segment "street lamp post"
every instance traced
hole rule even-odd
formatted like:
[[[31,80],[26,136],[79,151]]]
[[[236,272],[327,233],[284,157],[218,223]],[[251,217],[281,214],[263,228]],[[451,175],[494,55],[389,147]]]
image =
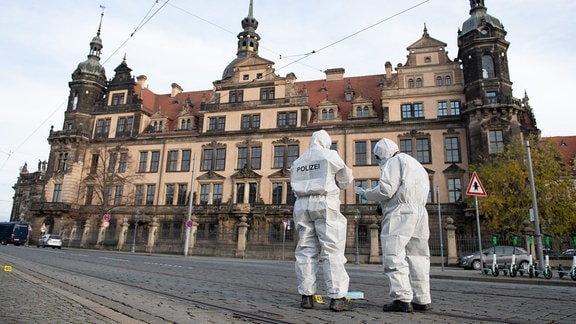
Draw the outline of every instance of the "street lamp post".
[[[140,213],[138,210],[135,215],[135,226],[133,235],[133,239],[131,252],[134,253],[135,253],[136,239],[138,223],[139,218],[140,214]]]
[[[359,227],[360,213],[359,209],[356,209],[356,213],[354,217],[355,221],[355,264],[358,265],[359,263]]]

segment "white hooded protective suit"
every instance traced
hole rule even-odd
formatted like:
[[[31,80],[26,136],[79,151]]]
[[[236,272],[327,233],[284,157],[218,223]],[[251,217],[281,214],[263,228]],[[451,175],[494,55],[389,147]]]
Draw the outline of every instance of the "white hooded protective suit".
[[[291,167],[291,185],[293,192],[297,198],[294,207],[294,219],[299,238],[295,253],[296,262],[295,269],[299,283],[298,290],[301,295],[315,295],[317,289],[316,278],[319,262],[319,256],[323,261],[324,277],[329,297],[334,299],[346,296],[349,285],[349,277],[344,266],[347,261],[344,255],[346,240],[347,219],[340,213],[340,190],[346,188],[353,180],[352,171],[345,164],[336,151],[330,150],[331,138],[324,129],[313,133],[308,151],[294,161]]]
[[[383,216],[381,238],[384,271],[390,282],[390,296],[395,300],[406,302],[412,302],[423,305],[431,303],[429,279],[430,265],[428,214],[426,208],[426,204],[429,193],[429,177],[423,166],[415,159],[409,155],[400,152],[396,143],[383,137],[374,147],[374,154],[380,158],[381,177],[378,186],[371,189],[367,189],[365,193],[368,200],[380,202]]]

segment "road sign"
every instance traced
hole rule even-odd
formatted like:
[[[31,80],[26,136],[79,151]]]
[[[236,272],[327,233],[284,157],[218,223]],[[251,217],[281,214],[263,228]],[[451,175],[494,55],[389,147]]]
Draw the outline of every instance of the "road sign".
[[[483,197],[487,196],[487,194],[476,172],[474,171],[470,180],[466,193],[466,195],[479,196],[483,196]]]
[[[186,226],[189,228],[193,227],[193,221],[189,220],[186,222]]]
[[[103,215],[103,220],[106,221],[110,221],[111,217],[111,215],[107,213]]]
[[[110,223],[108,221],[104,221],[102,224],[102,227],[106,228],[109,227]]]

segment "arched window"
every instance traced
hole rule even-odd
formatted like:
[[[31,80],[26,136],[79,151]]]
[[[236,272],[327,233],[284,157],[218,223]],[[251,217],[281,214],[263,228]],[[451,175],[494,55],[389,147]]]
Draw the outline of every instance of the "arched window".
[[[451,85],[451,78],[448,74],[445,78],[445,85]]]
[[[492,78],[496,75],[495,74],[494,64],[492,56],[486,54],[482,56],[482,77],[485,78]]]
[[[437,76],[436,79],[436,86],[442,86],[442,78],[441,76]]]
[[[409,79],[408,82],[408,88],[414,88],[414,81],[413,79]]]
[[[78,93],[75,93],[74,96],[72,105],[72,109],[75,110],[77,109],[78,101]]]
[[[361,117],[370,117],[369,113],[369,109],[366,105],[363,109],[363,116]]]
[[[334,109],[329,109],[328,114],[328,118],[329,120],[333,120],[334,118]]]
[[[416,81],[416,87],[418,88],[423,86],[423,82],[421,78],[417,78]]]

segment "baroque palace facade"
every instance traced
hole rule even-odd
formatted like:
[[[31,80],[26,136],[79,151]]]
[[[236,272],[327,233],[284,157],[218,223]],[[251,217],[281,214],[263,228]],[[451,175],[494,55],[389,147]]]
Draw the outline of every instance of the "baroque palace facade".
[[[293,198],[290,186],[290,164],[308,148],[310,134],[319,129],[327,129],[333,140],[333,147],[353,170],[356,186],[374,186],[379,176],[378,163],[371,153],[373,145],[383,136],[395,140],[402,151],[416,157],[429,173],[430,188],[429,205],[432,253],[438,255],[439,220],[435,215],[453,222],[457,233],[475,235],[475,221],[463,200],[470,177],[469,165],[501,150],[512,137],[539,133],[527,98],[514,98],[508,69],[506,32],[498,19],[488,14],[483,0],[470,0],[469,17],[458,31],[458,58],[451,60],[445,50],[447,44],[431,37],[425,26],[421,37],[407,47],[407,61],[394,67],[387,61],[381,74],[347,77],[343,68],[327,69],[322,80],[298,81],[292,72],[283,77],[275,73],[274,62],[259,56],[258,22],[254,16],[252,1],[238,37],[237,57],[225,67],[222,78],[213,82],[213,89],[187,92],[174,83],[170,94],[155,94],[147,88],[145,75],[134,77],[124,58],[109,81],[100,62],[102,43],[100,28],[91,42],[87,60],[79,64],[69,83],[70,95],[62,129],[49,131],[50,157],[33,172],[23,168],[16,184],[11,220],[27,221],[33,228],[31,242],[35,242],[42,232],[61,234],[69,246],[167,253],[187,253],[199,255],[276,258],[292,255],[297,236],[291,223]],[[359,243],[361,262],[375,262],[378,251],[370,250],[369,240],[377,233],[379,222],[374,203],[360,200],[351,187],[341,193],[342,211],[349,221],[348,255],[353,254]]]

